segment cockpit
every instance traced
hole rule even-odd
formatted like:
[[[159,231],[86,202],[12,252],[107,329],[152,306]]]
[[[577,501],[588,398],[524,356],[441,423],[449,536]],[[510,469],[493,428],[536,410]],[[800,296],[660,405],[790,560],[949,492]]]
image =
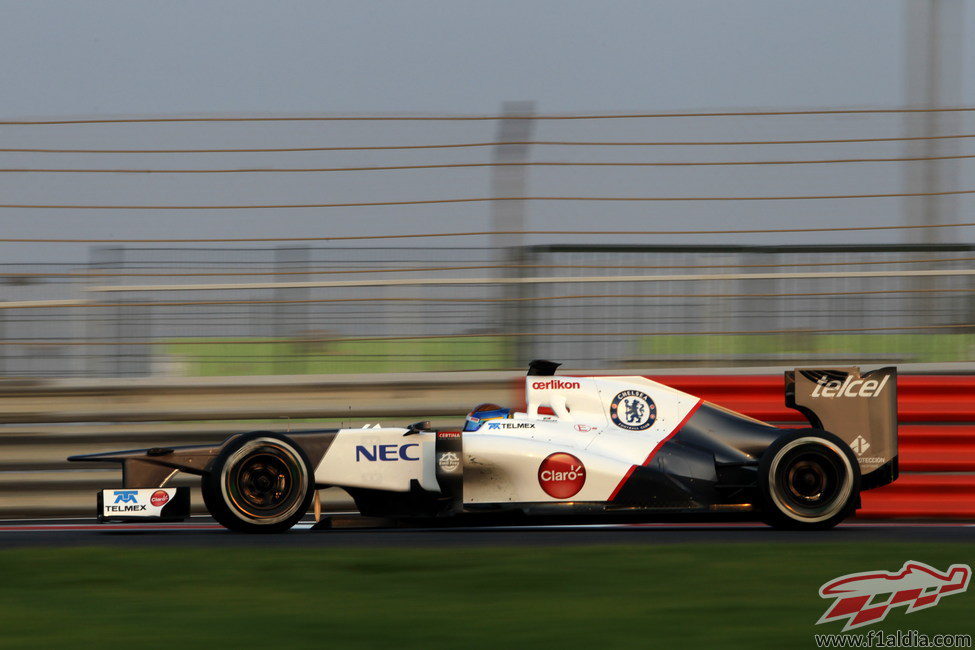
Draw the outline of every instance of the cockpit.
[[[496,404],[490,403],[483,403],[476,407],[467,415],[463,431],[468,432],[479,430],[483,423],[490,420],[505,419],[510,419],[512,414],[512,409],[502,407]]]

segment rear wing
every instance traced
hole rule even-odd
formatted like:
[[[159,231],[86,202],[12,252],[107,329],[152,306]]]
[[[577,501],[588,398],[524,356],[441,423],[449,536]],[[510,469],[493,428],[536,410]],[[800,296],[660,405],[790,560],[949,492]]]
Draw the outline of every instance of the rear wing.
[[[858,367],[835,369],[798,369],[785,372],[785,404],[801,412],[813,427],[829,431],[847,442],[859,461],[862,476],[861,489],[868,489],[888,484],[898,477],[897,412],[897,373],[894,367],[881,368],[861,375]]]

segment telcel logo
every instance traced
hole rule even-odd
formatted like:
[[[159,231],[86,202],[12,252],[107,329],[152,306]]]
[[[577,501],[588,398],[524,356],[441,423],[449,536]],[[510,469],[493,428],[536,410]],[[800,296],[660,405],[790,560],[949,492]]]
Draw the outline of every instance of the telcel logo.
[[[817,382],[816,388],[811,392],[811,397],[815,398],[822,397],[828,398],[841,397],[873,397],[881,394],[889,379],[889,374],[880,381],[874,380],[854,379],[849,375],[842,383],[838,380],[829,380],[825,377],[821,377]]]
[[[371,461],[396,461],[400,460],[411,461],[418,461],[420,457],[409,455],[408,450],[419,447],[419,443],[411,443],[400,445],[394,444],[372,445],[368,446],[360,445],[356,445],[356,463],[362,460]]]
[[[115,499],[114,504],[124,503],[137,503],[136,490],[121,490],[117,491],[114,491]]]
[[[566,381],[559,379],[554,379],[546,381],[536,381],[531,384],[532,389],[543,390],[552,389],[561,390],[578,389],[582,387],[579,381]]]

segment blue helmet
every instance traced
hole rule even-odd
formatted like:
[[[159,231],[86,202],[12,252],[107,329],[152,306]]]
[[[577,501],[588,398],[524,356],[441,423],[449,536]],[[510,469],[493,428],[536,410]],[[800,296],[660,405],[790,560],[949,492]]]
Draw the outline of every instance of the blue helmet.
[[[474,408],[467,416],[464,429],[465,432],[476,431],[481,427],[484,421],[495,419],[505,419],[510,417],[511,409],[501,407],[495,404],[489,403],[485,403]]]

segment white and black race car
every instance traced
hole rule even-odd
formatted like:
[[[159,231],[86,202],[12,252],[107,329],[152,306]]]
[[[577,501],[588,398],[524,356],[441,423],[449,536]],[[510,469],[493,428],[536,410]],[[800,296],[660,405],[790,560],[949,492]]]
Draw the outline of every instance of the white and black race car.
[[[287,531],[307,513],[316,490],[338,486],[349,493],[361,514],[397,524],[430,526],[658,521],[699,516],[758,519],[780,528],[824,529],[836,525],[859,508],[860,491],[886,485],[897,478],[896,369],[886,368],[861,375],[858,368],[793,370],[785,373],[785,404],[805,414],[810,426],[802,429],[775,427],[641,376],[555,376],[556,362],[534,361],[525,382],[527,408],[521,412],[487,403],[471,411],[462,430],[432,430],[426,422],[402,428],[331,429],[280,433],[264,431],[236,434],[216,445],[165,447],[70,457],[72,461],[118,462],[123,468],[123,488],[100,491],[98,510],[100,520],[138,521],[183,519],[189,515],[189,487],[164,487],[178,471],[200,476],[204,503],[212,516],[229,529],[250,532]]]

